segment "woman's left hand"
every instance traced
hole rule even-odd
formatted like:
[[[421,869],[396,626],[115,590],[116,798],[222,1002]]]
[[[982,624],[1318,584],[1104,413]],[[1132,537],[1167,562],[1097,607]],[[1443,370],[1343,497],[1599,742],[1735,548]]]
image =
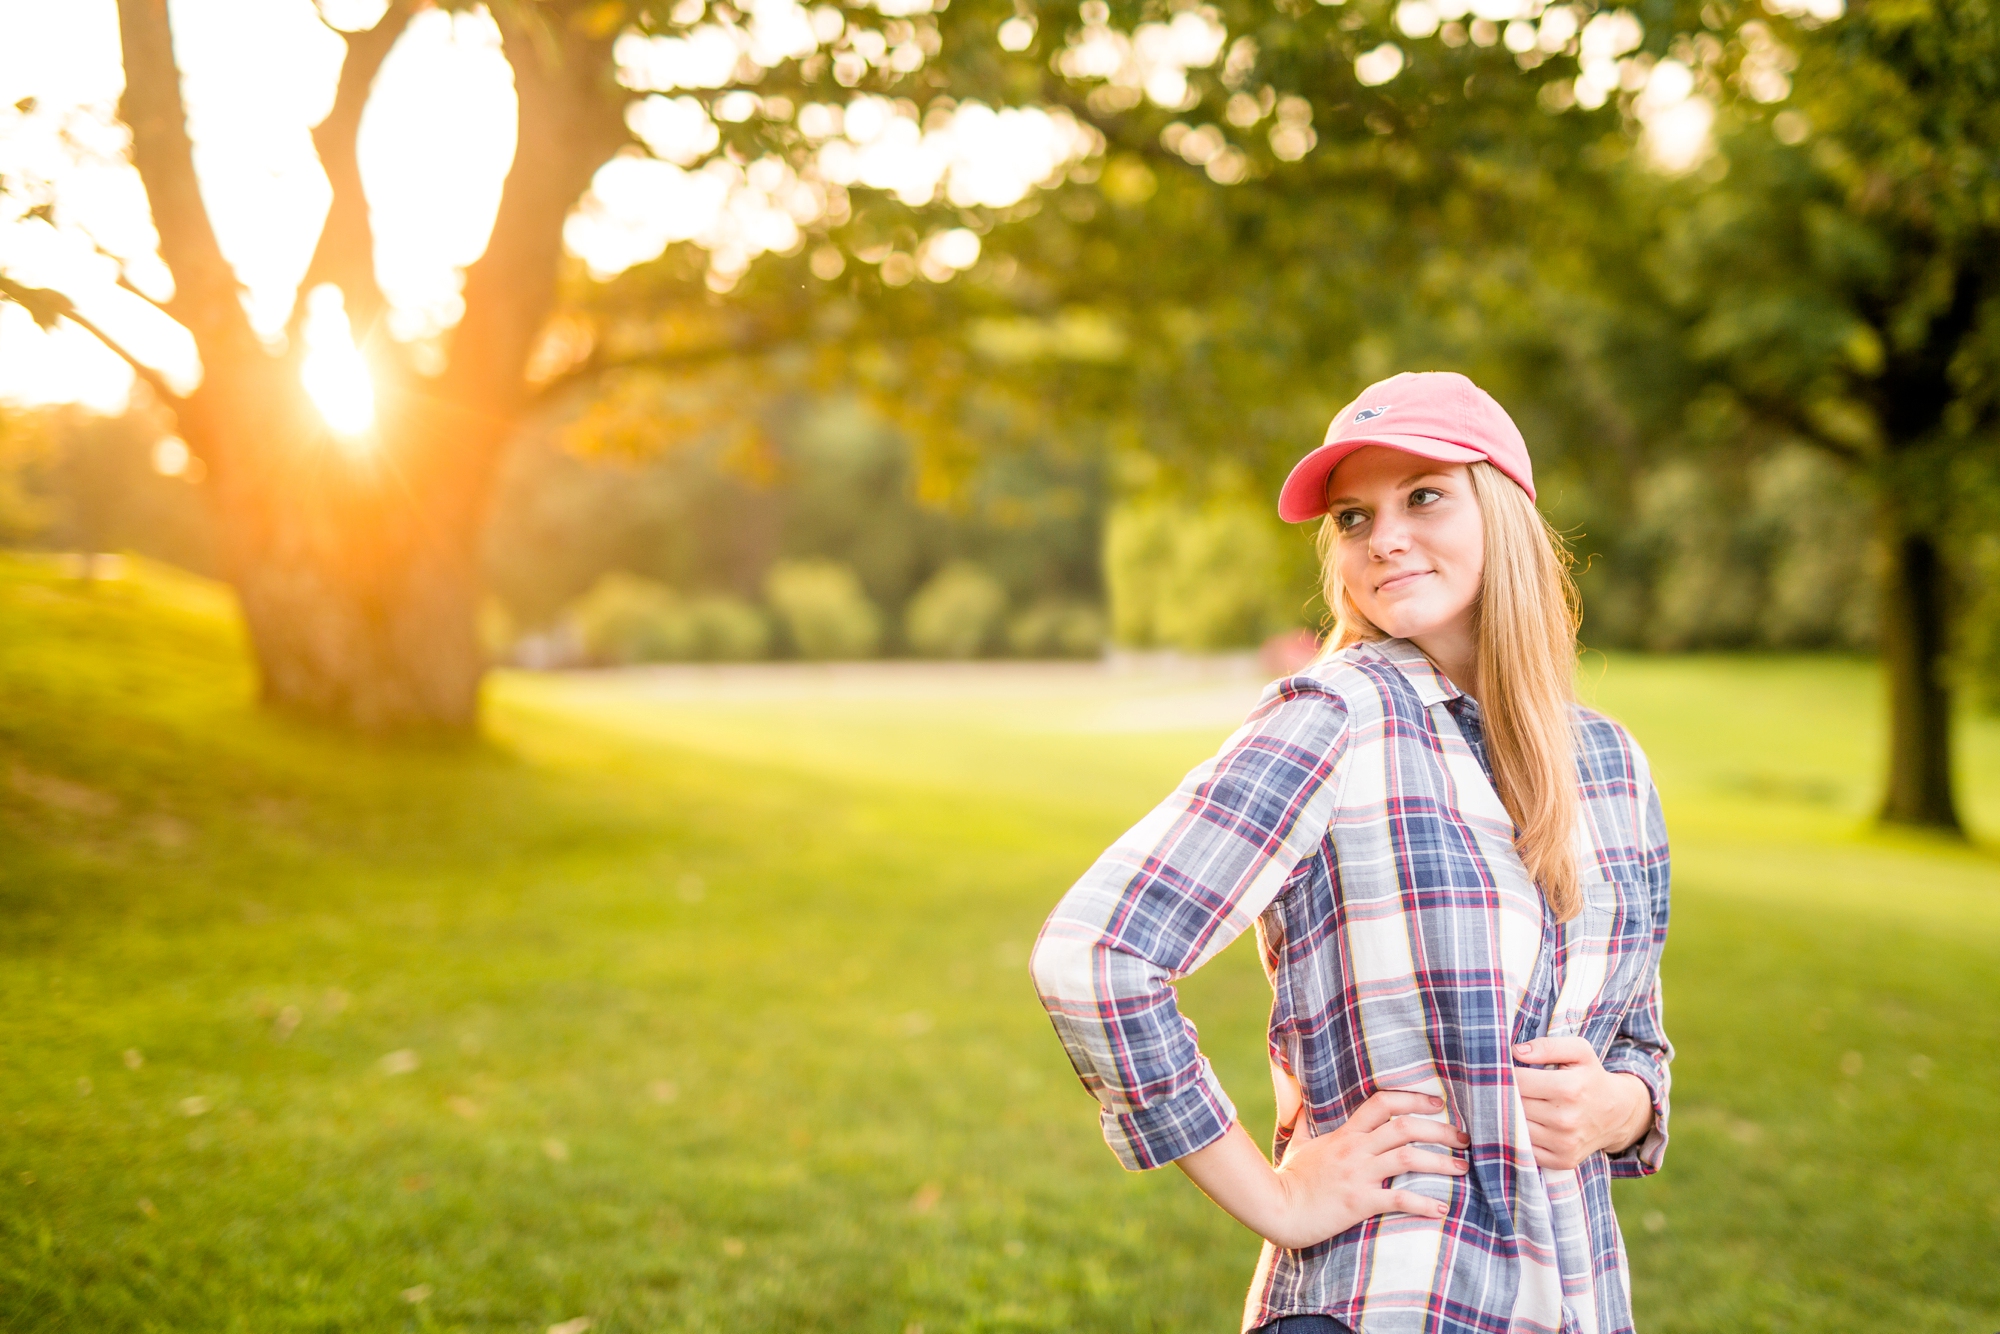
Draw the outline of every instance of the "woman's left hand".
[[[1648,1131],[1654,1118],[1650,1088],[1636,1076],[1605,1070],[1590,1042],[1574,1036],[1542,1038],[1514,1046],[1516,1082],[1529,1123],[1531,1144],[1538,1163],[1545,1169],[1573,1169],[1597,1151],[1617,1152],[1640,1140]]]

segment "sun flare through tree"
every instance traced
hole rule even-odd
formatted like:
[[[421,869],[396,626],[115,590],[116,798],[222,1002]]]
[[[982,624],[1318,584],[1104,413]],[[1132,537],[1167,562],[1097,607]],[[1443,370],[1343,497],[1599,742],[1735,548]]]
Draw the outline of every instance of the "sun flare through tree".
[[[356,346],[339,287],[323,283],[310,292],[302,332],[306,350],[300,369],[302,384],[332,431],[345,440],[354,440],[368,431],[375,421],[375,394],[367,363]]]

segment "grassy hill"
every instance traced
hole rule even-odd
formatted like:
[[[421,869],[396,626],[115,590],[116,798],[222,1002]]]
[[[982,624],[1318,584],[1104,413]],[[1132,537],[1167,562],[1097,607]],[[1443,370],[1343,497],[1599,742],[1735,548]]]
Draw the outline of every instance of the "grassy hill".
[[[412,748],[363,744],[257,715],[229,602],[213,587],[141,565],[120,582],[79,585],[32,561],[0,561],[0,1226],[0,1325],[10,1330],[534,1330],[587,1315],[596,1330],[1211,1330],[1233,1326],[1256,1245],[1172,1172],[1127,1176],[1113,1162],[1026,982],[1025,951],[1046,908],[1090,857],[1228,731],[1211,701],[1118,699],[1153,687],[988,678],[894,694],[858,689],[673,688],[647,677],[496,678],[485,744]],[[2000,1171],[1987,1124],[2000,1096],[2000,867],[1994,852],[1864,832],[1880,737],[1873,670],[1838,659],[1624,659],[1592,663],[1590,689],[1653,753],[1677,843],[1676,917],[1667,971],[1670,1028],[1681,1048],[1669,1172],[1619,1190],[1645,1331],[1989,1331],[2000,1317]],[[1269,1115],[1259,1036],[1268,996],[1251,950],[1239,947],[1184,987],[1206,1044],[1253,1125]],[[2000,727],[1967,727],[1967,792],[1980,828],[2000,829]]]

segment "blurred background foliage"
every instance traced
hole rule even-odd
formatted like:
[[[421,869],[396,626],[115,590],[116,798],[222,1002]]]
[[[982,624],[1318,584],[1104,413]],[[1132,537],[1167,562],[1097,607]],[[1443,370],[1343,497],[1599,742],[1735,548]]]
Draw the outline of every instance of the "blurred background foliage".
[[[851,397],[795,403],[778,433],[769,475],[746,473],[719,438],[646,459],[579,452],[560,423],[523,435],[507,457],[484,550],[490,594],[481,623],[489,649],[538,663],[735,660],[798,656],[1092,656],[1105,647],[1229,651],[1322,619],[1308,530],[1278,524],[1264,495],[1239,473],[1184,484],[1143,453],[1105,462],[1049,449],[1002,453],[984,462],[948,504],[917,495],[915,448],[904,434]],[[1607,484],[1562,470],[1544,486],[1548,510],[1576,547],[1589,645],[1669,651],[1714,648],[1872,648],[1878,580],[1867,493],[1852,473],[1820,452],[1789,443],[1761,455],[1663,459]],[[0,430],[0,521],[10,546],[81,551],[133,551],[213,574],[213,545],[196,488],[154,466],[162,427],[142,410],[106,419],[72,408],[9,415]],[[2000,536],[1973,534],[1965,547],[1963,670],[1979,701],[2000,708]]]
[[[633,101],[634,152],[663,152],[654,115],[700,121],[705,153],[819,180],[844,106],[929,132],[972,103],[1043,106],[1078,127],[1074,160],[1011,204],[862,181],[841,188],[790,245],[756,252],[678,239],[606,280],[572,259],[529,374],[536,396],[500,467],[483,540],[488,646],[530,660],[1087,653],[1099,647],[1233,650],[1320,618],[1306,539],[1270,517],[1274,484],[1356,389],[1401,367],[1461,368],[1494,390],[1527,430],[1549,510],[1579,555],[1587,642],[1604,647],[1872,649],[1886,581],[1904,578],[1911,535],[1941,552],[1954,674],[1991,700],[2000,638],[1992,404],[2000,292],[1989,295],[1995,24],[1968,0],[1899,9],[1649,2],[1620,10],[1530,4],[1511,20],[1445,2],[961,4],[905,17],[843,10],[848,33],[817,54],[738,68],[721,86]],[[9,422],[0,518],[18,544],[125,547],[212,569],[189,479],[156,475],[164,419],[142,404],[123,425],[47,412]],[[736,18],[728,5],[603,8],[606,16],[661,38]],[[1173,58],[1134,56],[1143,26]]]

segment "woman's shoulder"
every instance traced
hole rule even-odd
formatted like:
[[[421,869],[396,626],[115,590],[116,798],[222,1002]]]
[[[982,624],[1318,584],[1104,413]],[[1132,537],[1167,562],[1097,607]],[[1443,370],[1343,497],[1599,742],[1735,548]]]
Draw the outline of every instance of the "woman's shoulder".
[[[1359,642],[1324,653],[1294,676],[1278,683],[1303,691],[1315,691],[1338,703],[1357,726],[1372,728],[1391,718],[1420,719],[1428,707],[1458,694],[1416,646],[1400,639],[1389,638]]]
[[[1642,793],[1651,786],[1650,764],[1644,750],[1625,726],[1602,712],[1581,704],[1572,705],[1577,735],[1579,764],[1586,783],[1609,784],[1629,784]]]
[[[1392,650],[1400,641],[1362,641],[1337,650],[1327,650],[1301,670],[1273,684],[1325,695],[1351,708],[1376,706],[1401,678]]]

